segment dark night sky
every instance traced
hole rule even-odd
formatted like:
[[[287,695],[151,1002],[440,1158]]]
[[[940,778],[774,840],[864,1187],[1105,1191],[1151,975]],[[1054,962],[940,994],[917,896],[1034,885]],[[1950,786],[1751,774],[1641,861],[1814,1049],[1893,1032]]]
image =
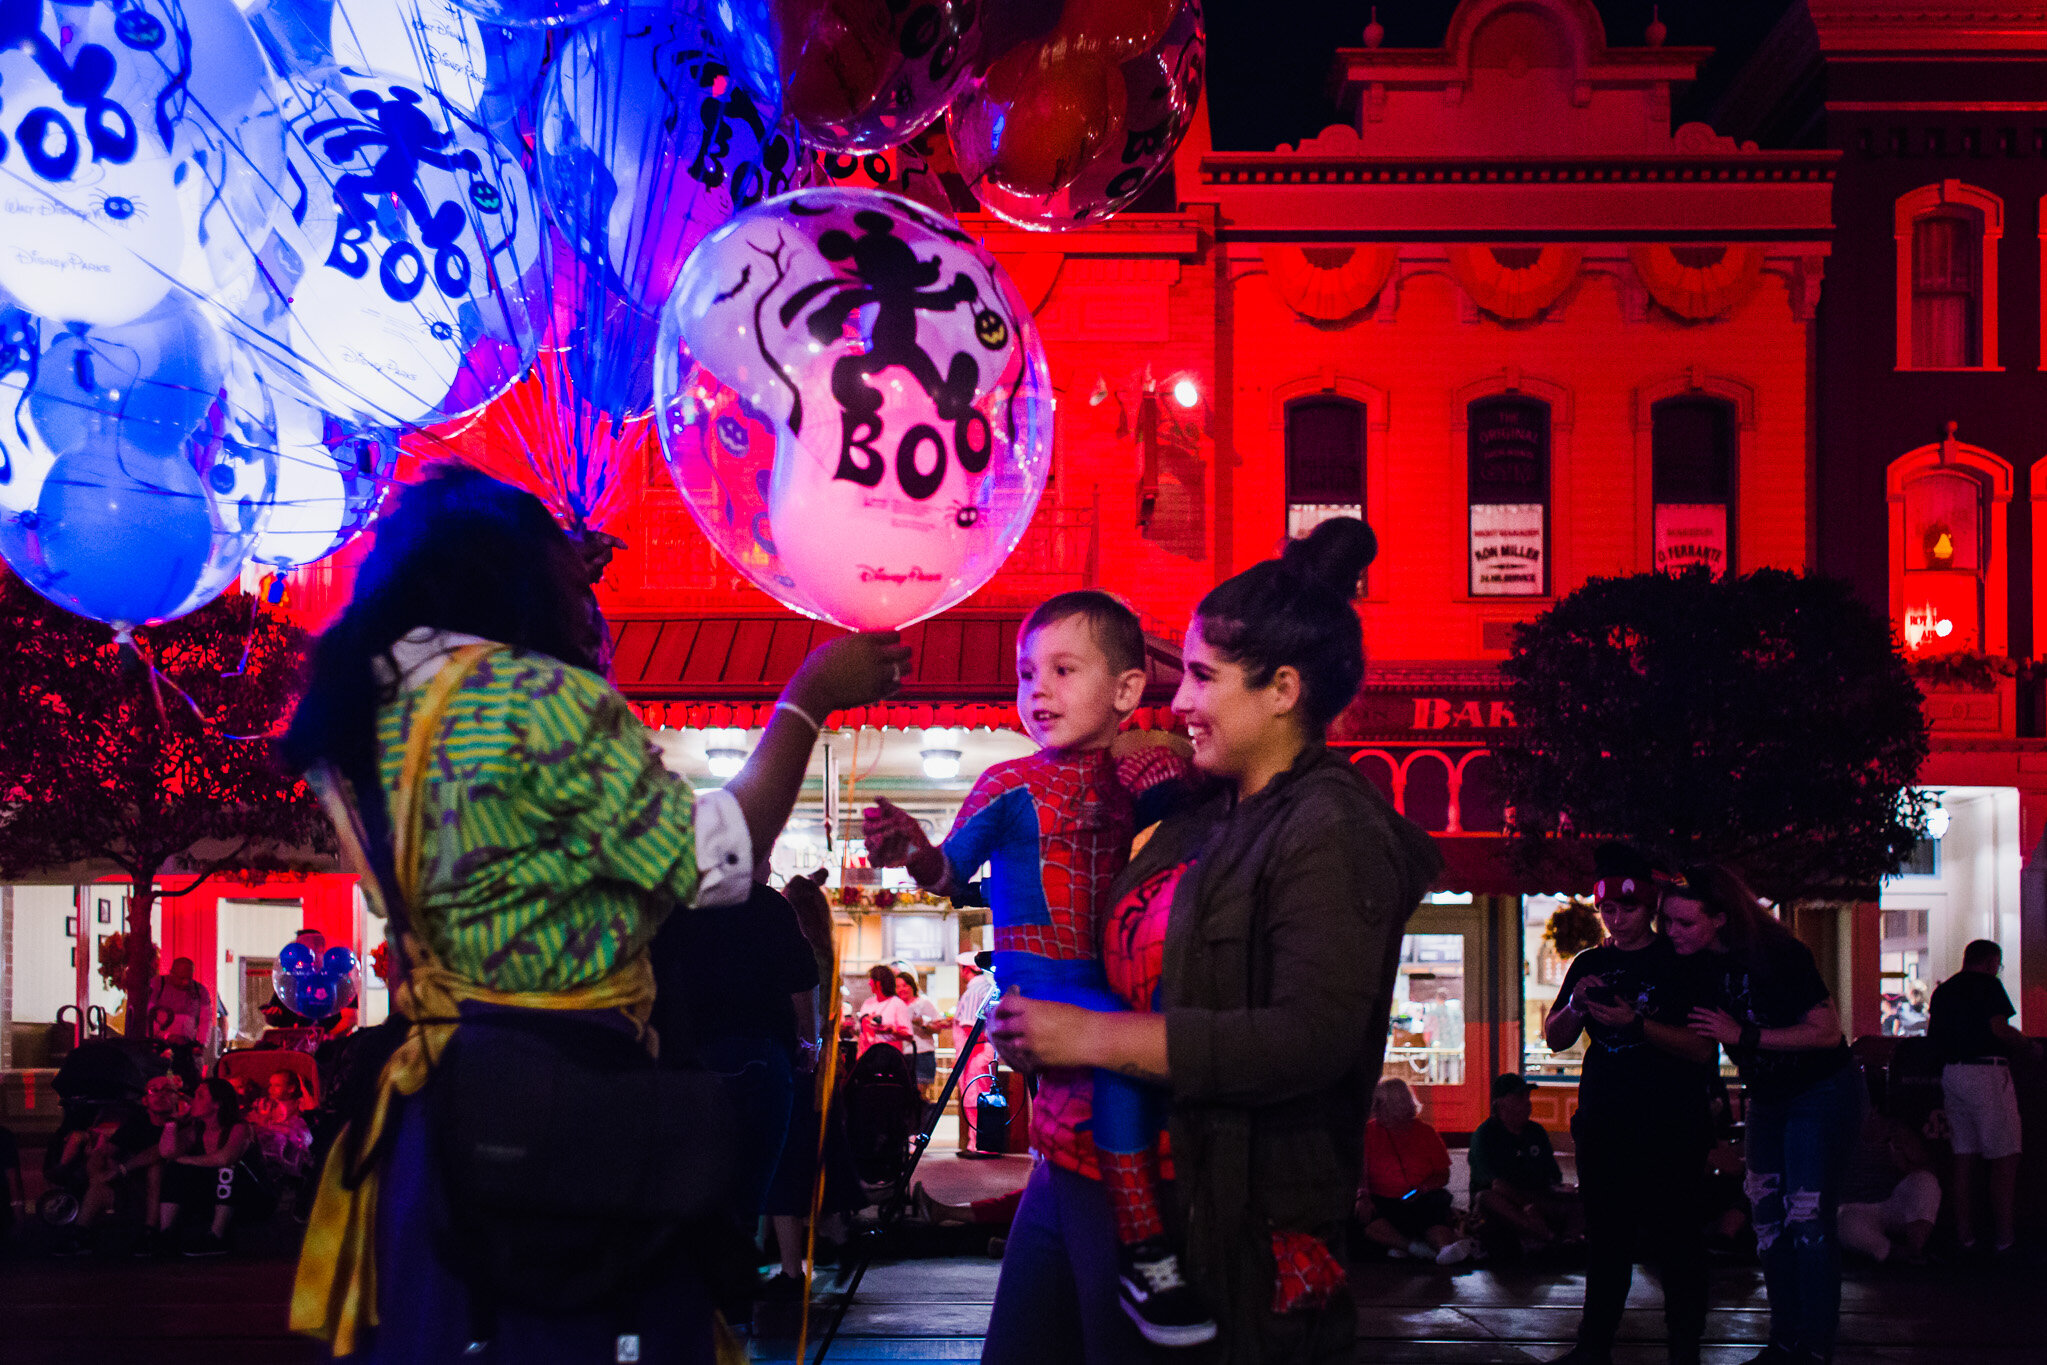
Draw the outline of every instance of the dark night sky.
[[[1210,118],[1218,150],[1266,150],[1310,136],[1337,119],[1326,88],[1335,48],[1360,45],[1371,6],[1358,0],[1208,0]],[[1792,0],[1660,0],[1661,16],[1668,29],[1667,44],[1716,47],[1718,55],[1702,72],[1702,85],[1711,85],[1739,66]],[[1388,0],[1377,7],[1387,47],[1440,45],[1456,0]],[[1638,45],[1651,18],[1652,0],[1596,0],[1612,45]],[[1688,115],[1682,93],[1674,105],[1678,122]]]

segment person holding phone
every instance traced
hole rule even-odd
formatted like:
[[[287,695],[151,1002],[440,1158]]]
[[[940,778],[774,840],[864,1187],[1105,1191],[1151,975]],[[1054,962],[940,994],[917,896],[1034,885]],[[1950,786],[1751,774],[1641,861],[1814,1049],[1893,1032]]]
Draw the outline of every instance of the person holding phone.
[[[1714,1046],[1688,1028],[1690,1011],[1701,999],[1696,977],[1654,925],[1661,881],[1646,856],[1629,846],[1610,844],[1595,850],[1595,899],[1608,940],[1575,956],[1544,1027],[1549,1048],[1560,1053],[1588,1034],[1576,1113],[1572,1121],[1587,1237],[1586,1294],[1577,1343],[1556,1365],[1608,1365],[1638,1258],[1659,1267],[1672,1365],[1698,1361],[1707,1307],[1703,1198],[1706,1158],[1711,1146],[1709,1087]]]

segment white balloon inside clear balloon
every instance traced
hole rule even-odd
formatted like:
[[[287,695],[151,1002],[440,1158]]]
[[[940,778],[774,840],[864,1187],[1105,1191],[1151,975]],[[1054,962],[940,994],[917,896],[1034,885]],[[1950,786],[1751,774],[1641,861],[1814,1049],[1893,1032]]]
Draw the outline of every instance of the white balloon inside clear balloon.
[[[274,397],[278,445],[276,496],[267,525],[249,556],[252,562],[280,570],[314,563],[342,546],[373,519],[394,468],[398,444],[386,433],[340,430],[336,419],[287,394]]]
[[[869,190],[817,190],[787,195],[751,208],[706,239],[690,257],[664,316],[655,383],[664,451],[687,504],[713,542],[754,582],[796,609],[857,630],[897,629],[960,602],[989,578],[1023,535],[1043,489],[1052,447],[1053,399],[1045,359],[1028,311],[1000,265],[950,221],[911,201]],[[735,413],[772,427],[776,445],[762,529],[746,509],[756,442],[735,439]]]
[[[475,112],[483,98],[489,76],[483,31],[477,18],[445,0],[348,0],[333,5],[330,27],[330,48],[335,65],[356,72],[376,71],[397,79],[408,79],[434,89],[458,108]]]
[[[243,235],[259,239],[273,198],[263,174],[281,168],[280,133],[263,97],[261,58],[246,22],[228,0],[196,0],[173,7],[152,0],[123,5],[61,6],[16,0],[7,17],[23,29],[0,28],[0,98],[4,98],[11,142],[0,155],[0,172],[9,182],[0,204],[0,289],[34,313],[72,323],[119,326],[143,316],[174,290],[210,293],[253,272]],[[223,256],[221,243],[241,248]]]
[[[523,285],[539,267],[542,236],[535,202],[519,164],[475,119],[415,82],[373,74],[339,76],[324,86],[295,85],[288,109],[286,150],[292,174],[307,190],[281,223],[271,254],[287,281],[289,317],[264,324],[297,357],[297,383],[308,400],[332,412],[356,414],[386,426],[448,420],[481,405],[518,379],[538,337],[522,313]]]

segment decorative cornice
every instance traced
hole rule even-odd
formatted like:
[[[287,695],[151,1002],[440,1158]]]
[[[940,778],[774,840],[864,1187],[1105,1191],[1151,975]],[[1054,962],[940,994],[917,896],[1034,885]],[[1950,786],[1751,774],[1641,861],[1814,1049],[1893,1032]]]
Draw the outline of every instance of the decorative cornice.
[[[1065,256],[1099,255],[1125,257],[1153,255],[1192,260],[1200,254],[1204,229],[1212,230],[1212,219],[1196,214],[1122,214],[1106,221],[1053,233],[1025,230],[989,214],[959,214],[960,227],[995,252],[1055,251]]]
[[[1363,690],[1367,692],[1410,692],[1418,688],[1479,690],[1498,693],[1507,686],[1495,663],[1474,661],[1388,661],[1368,660]]]
[[[1868,54],[1993,53],[2047,60],[2047,4],[1931,4],[1924,0],[1806,0],[1823,52]]]
[[[1750,183],[1828,183],[1834,180],[1839,152],[1829,151],[1746,151],[1732,155],[1687,155],[1501,159],[1328,157],[1293,153],[1215,153],[1201,158],[1201,182],[1208,185],[1384,185],[1389,186],[1600,185]]]

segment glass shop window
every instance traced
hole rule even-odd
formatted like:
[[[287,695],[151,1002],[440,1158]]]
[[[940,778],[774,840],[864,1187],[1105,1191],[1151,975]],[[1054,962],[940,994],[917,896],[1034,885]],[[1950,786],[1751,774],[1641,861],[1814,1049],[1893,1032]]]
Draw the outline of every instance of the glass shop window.
[[[1543,1026],[1576,953],[1597,944],[1602,933],[1590,899],[1565,896],[1529,895],[1522,897],[1524,965],[1524,1073],[1532,1077],[1575,1081],[1579,1076],[1587,1039],[1582,1034],[1573,1046],[1562,1053],[1552,1053],[1545,1043]]]
[[[1382,1076],[1402,1078],[1414,1086],[1455,1086],[1465,1083],[1465,1016],[1464,934],[1411,934],[1403,936]]]

